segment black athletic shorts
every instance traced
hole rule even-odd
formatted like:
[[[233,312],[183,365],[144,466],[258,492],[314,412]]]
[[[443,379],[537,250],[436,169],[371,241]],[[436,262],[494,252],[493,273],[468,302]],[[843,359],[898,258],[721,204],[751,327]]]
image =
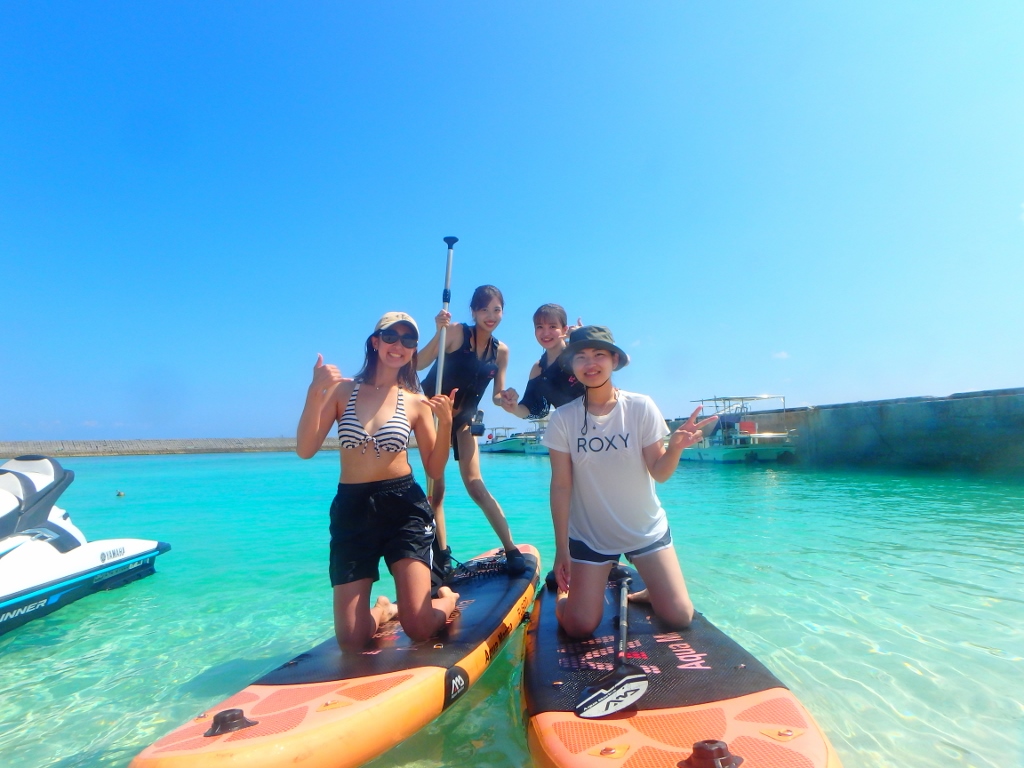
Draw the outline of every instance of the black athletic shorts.
[[[432,546],[435,534],[433,513],[423,491],[411,474],[401,478],[358,484],[340,484],[330,511],[330,576],[332,587],[364,579],[380,580],[379,561],[382,556],[389,569],[400,559],[411,558],[432,566]]]

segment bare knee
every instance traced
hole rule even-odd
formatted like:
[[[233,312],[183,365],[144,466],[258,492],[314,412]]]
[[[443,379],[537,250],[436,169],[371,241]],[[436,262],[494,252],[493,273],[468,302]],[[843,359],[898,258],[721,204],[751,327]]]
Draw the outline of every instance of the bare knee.
[[[465,485],[468,493],[471,498],[477,505],[482,507],[492,500],[492,496],[486,488],[481,478],[476,478],[467,480]]]
[[[408,637],[415,642],[429,640],[433,633],[432,629],[426,628],[415,622],[411,622],[408,624],[403,623],[403,629]]]
[[[433,487],[430,496],[430,504],[435,508],[441,504],[442,504],[445,494],[445,488],[443,484],[444,483],[436,482]]]
[[[344,651],[356,651],[364,649],[370,640],[370,635],[340,631],[336,629],[336,640],[340,649]]]
[[[692,623],[694,612],[692,604],[688,601],[682,602],[676,601],[668,606],[655,606],[655,612],[659,619],[673,629],[677,630],[686,628]]]
[[[675,630],[679,630],[688,628],[692,622],[693,616],[693,612],[691,611],[685,614],[680,614],[666,618],[662,617],[663,622],[673,629]]]
[[[569,617],[560,618],[559,623],[566,635],[574,639],[580,639],[592,636],[597,628],[599,622],[582,621],[578,619]]]
[[[556,613],[559,624],[567,635],[575,639],[589,637],[598,629],[602,615],[587,615],[571,610],[567,603],[567,599],[563,599],[557,606]]]
[[[372,633],[372,628],[369,615],[366,616],[366,620],[362,620],[360,616],[352,617],[341,615],[335,617],[334,629],[337,642],[341,650],[356,650],[364,648],[370,640]]]
[[[424,641],[431,638],[437,629],[433,609],[428,612],[419,614],[406,618],[401,618],[401,624],[406,635],[415,642]]]

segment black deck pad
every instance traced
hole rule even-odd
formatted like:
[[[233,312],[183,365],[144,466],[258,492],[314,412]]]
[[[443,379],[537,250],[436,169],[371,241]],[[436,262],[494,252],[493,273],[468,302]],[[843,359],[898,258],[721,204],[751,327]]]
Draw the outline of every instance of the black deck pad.
[[[457,664],[467,653],[489,637],[501,623],[532,582],[536,584],[538,563],[536,556],[524,553],[528,569],[519,577],[508,577],[504,556],[469,560],[448,579],[447,584],[460,595],[459,607],[436,639],[415,643],[402,632],[399,622],[385,624],[364,651],[341,651],[334,637],[296,657],[255,682],[261,685],[288,685],[336,681],[370,676],[426,666],[450,667]]]
[[[763,664],[698,613],[688,629],[676,631],[668,629],[655,617],[649,605],[629,603],[627,662],[648,672],[649,689],[636,705],[637,710],[650,710],[708,703],[784,686]],[[572,641],[558,627],[554,609],[554,593],[544,586],[533,609],[537,623],[531,627],[523,678],[528,712],[531,716],[544,712],[573,711],[582,690],[615,667],[619,603],[617,583],[609,580],[602,623],[591,639]],[[644,586],[638,574],[631,568],[625,569],[632,578],[631,591],[640,591]]]

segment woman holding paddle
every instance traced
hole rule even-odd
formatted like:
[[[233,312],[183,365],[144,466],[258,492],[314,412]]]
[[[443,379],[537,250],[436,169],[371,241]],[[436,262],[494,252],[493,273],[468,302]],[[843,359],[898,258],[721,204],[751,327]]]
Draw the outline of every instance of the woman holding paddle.
[[[457,388],[459,393],[455,396],[451,441],[464,485],[473,501],[481,508],[500,540],[506,555],[508,573],[513,576],[521,575],[526,569],[526,560],[514,543],[503,509],[484,484],[480,468],[478,447],[469,427],[485,390],[492,386],[492,403],[501,406],[508,359],[508,347],[492,336],[503,317],[504,301],[500,290],[490,284],[475,288],[470,304],[474,325],[451,323],[451,314],[444,308],[435,318],[437,333],[419,353],[419,366],[421,370],[435,363],[423,382],[424,391],[429,395],[437,392],[437,359],[440,343],[441,328],[446,328],[445,362],[441,392],[449,392]],[[442,510],[445,485],[443,477],[435,481],[430,502],[435,510]]]
[[[366,341],[364,367],[351,379],[343,379],[337,366],[325,365],[319,354],[297,430],[297,454],[307,459],[316,454],[333,425],[337,422],[342,466],[338,492],[331,507],[330,579],[334,590],[334,618],[337,641],[342,648],[362,648],[383,624],[397,616],[406,634],[413,640],[424,640],[437,633],[454,611],[459,594],[443,586],[431,600],[431,576],[434,516],[421,487],[414,481],[407,451],[410,435],[414,432],[427,476],[441,478],[448,458],[453,402],[447,395],[422,396],[416,372],[418,327],[407,313],[389,312],[382,316]],[[370,606],[371,586],[379,577],[379,561],[382,556],[394,578],[397,592],[397,606],[383,596]],[[434,430],[433,416],[438,419],[438,433]]]
[[[673,628],[687,627],[693,618],[693,607],[674,547],[666,515],[655,492],[655,482],[665,482],[675,471],[683,449],[701,439],[703,427],[713,423],[717,416],[697,422],[700,408],[663,443],[669,431],[661,413],[649,396],[619,390],[612,384],[612,373],[629,364],[629,356],[615,344],[611,332],[604,326],[584,326],[572,332],[560,361],[586,389],[582,397],[560,408],[551,416],[545,437],[549,450],[552,473],[550,499],[556,546],[554,573],[558,590],[557,614],[560,625],[572,638],[592,635],[601,620],[605,590],[610,571],[622,553],[633,563],[648,588],[630,598],[650,602],[656,615]]]

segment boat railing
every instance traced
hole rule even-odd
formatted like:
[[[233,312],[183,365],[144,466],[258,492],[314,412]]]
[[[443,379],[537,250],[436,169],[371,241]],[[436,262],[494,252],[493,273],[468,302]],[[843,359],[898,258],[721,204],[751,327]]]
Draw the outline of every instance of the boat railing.
[[[489,429],[483,445],[494,444],[509,440],[521,440],[525,443],[538,441],[540,436],[538,431],[515,432],[513,427],[494,427]]]
[[[513,432],[513,428],[509,427],[491,427],[486,437],[485,444],[493,444],[514,437]]]
[[[790,436],[788,432],[759,432],[749,433],[741,432],[733,437],[736,443],[741,445],[752,444],[754,445],[766,443],[785,442],[789,440]]]

